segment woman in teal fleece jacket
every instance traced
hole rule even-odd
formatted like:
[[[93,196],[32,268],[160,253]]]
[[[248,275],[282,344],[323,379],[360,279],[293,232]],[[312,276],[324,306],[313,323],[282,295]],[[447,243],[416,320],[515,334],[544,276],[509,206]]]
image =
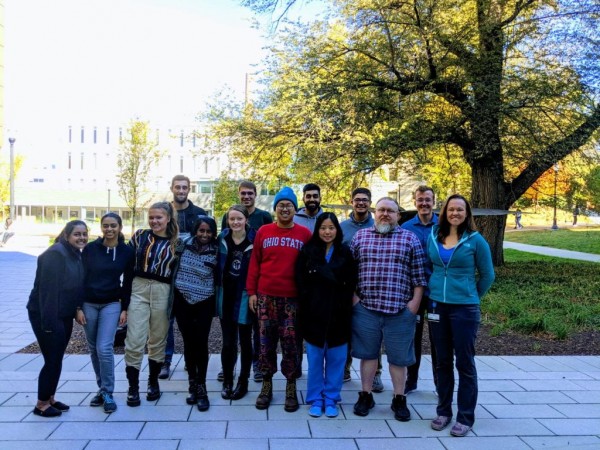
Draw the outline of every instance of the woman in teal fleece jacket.
[[[450,433],[455,436],[465,436],[473,425],[478,391],[475,358],[475,342],[480,321],[480,299],[488,291],[495,277],[489,245],[475,227],[469,203],[463,196],[456,194],[448,198],[439,217],[439,224],[433,227],[427,245],[428,256],[433,265],[433,272],[429,281],[430,295],[428,321],[437,355],[437,364],[435,368],[438,381],[437,387],[438,395],[437,417],[432,421],[431,426],[434,430],[440,431],[450,424],[452,416],[452,403],[454,384],[453,361],[456,354],[456,366],[459,376],[457,399],[458,412],[456,421]]]

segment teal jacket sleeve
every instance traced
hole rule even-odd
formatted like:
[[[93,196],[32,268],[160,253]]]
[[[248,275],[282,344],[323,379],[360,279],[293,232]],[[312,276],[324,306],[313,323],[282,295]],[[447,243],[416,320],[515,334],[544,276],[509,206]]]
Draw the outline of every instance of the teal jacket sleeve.
[[[477,271],[479,274],[479,279],[477,283],[477,291],[480,299],[487,293],[495,278],[495,273],[492,260],[490,247],[486,240],[479,233],[477,241],[475,260]]]

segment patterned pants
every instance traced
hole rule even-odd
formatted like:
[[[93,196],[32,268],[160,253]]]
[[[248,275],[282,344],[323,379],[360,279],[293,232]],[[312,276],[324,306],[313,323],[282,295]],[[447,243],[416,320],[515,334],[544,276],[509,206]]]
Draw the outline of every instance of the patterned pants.
[[[277,370],[277,345],[280,340],[282,355],[281,370],[286,379],[291,380],[296,378],[295,374],[298,362],[298,348],[296,340],[296,318],[297,298],[276,297],[258,294],[258,319],[260,331],[260,344],[259,367],[265,377],[270,378]]]

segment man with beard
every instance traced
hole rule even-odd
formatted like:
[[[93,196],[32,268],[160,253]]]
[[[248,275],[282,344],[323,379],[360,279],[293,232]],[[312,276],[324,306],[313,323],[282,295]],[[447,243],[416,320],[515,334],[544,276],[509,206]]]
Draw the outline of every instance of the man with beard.
[[[427,285],[424,266],[426,258],[416,234],[398,227],[399,207],[394,199],[385,196],[376,203],[374,227],[357,231],[352,241],[351,248],[353,256],[358,263],[359,277],[354,301],[352,324],[352,355],[361,360],[360,366],[362,390],[354,407],[354,414],[365,417],[375,405],[372,393],[372,385],[377,366],[377,360],[381,346],[384,340],[394,390],[391,408],[396,419],[402,421],[411,420],[404,393],[406,378],[406,367],[415,363],[414,346],[415,323],[424,289]]]
[[[295,264],[303,246],[311,237],[311,232],[305,227],[295,224],[293,219],[297,206],[297,198],[291,188],[285,186],[275,197],[273,206],[276,213],[276,223],[265,225],[258,230],[255,237],[246,284],[249,308],[258,316],[261,343],[259,361],[259,366],[263,375],[262,388],[256,401],[256,408],[262,410],[267,409],[270,405],[273,393],[272,377],[277,370],[277,345],[280,340],[282,357],[281,370],[287,381],[284,408],[286,412],[295,412],[299,407],[296,388],[298,361],[298,353],[296,318],[298,295],[295,279]]]
[[[173,177],[170,189],[173,195],[172,205],[177,212],[177,219],[179,230],[179,236],[182,240],[189,236],[193,225],[199,215],[207,215],[205,210],[193,204],[188,198],[190,190],[190,180],[187,176],[179,174]],[[170,374],[170,368],[175,345],[174,340],[174,318],[170,320],[170,324],[167,336],[167,342],[165,350],[165,359],[159,375],[159,379],[167,379]]]
[[[321,198],[319,186],[313,183],[308,183],[303,188],[303,200],[305,207],[298,210],[294,217],[294,222],[307,228],[313,233],[317,217],[324,212],[320,206]]]
[[[257,208],[255,204],[257,193],[257,189],[255,184],[249,181],[243,181],[239,184],[238,191],[240,202],[248,210],[248,225],[256,231],[262,226],[273,222],[271,214],[267,211]],[[260,337],[257,318],[255,317],[253,321],[253,360],[254,382],[262,382],[262,374],[258,367],[258,359],[260,351]],[[227,217],[227,213],[225,213],[222,219],[221,230],[228,228]],[[223,371],[221,370],[218,375],[218,380],[223,382]]]
[[[417,210],[417,215],[413,218],[402,224],[401,228],[411,231],[418,237],[422,247],[425,249],[427,241],[432,229],[433,225],[438,223],[437,215],[433,211],[435,203],[435,193],[431,187],[421,185],[417,187],[414,193],[414,203]],[[425,310],[427,309],[429,301],[429,289],[426,288],[422,299],[417,318],[417,322],[415,330],[415,353],[416,363],[408,367],[405,394],[409,393],[416,390],[420,365],[422,348],[422,339],[425,316]],[[435,374],[436,355],[434,346],[431,344],[431,355],[434,378],[434,382],[437,387],[437,382]],[[425,270],[428,282],[433,270],[431,262],[426,254],[426,260]],[[430,333],[430,342],[432,342],[431,337]]]

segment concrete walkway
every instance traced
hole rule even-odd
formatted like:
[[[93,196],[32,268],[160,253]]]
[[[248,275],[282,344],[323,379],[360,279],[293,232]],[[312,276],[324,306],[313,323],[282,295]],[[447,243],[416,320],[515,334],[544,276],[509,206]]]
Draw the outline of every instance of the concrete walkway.
[[[545,255],[554,257],[572,259],[593,262],[600,262],[600,255],[566,250],[548,247],[540,246],[504,241],[503,245],[505,249],[513,249],[525,252]]]
[[[70,411],[55,419],[42,419],[30,413],[36,401],[38,372],[43,362],[39,354],[19,354],[14,351],[34,341],[24,308],[33,282],[37,249],[0,248],[0,264],[4,280],[0,305],[0,449],[140,449],[295,449],[311,448],[347,449],[413,448],[420,449],[532,449],[561,448],[600,449],[600,356],[477,356],[480,392],[475,425],[468,437],[462,439],[450,437],[448,431],[434,432],[428,424],[434,416],[436,403],[429,356],[424,358],[420,372],[419,389],[408,397],[413,420],[404,424],[394,420],[389,406],[392,399],[390,374],[384,369],[385,392],[375,395],[376,406],[366,418],[357,417],[351,411],[360,387],[355,359],[352,381],[344,385],[340,416],[335,419],[309,417],[304,403],[297,413],[286,413],[283,409],[285,382],[279,373],[276,378],[273,404],[268,411],[258,411],[253,405],[260,385],[251,381],[251,394],[236,402],[222,400],[216,376],[220,366],[219,355],[211,355],[207,384],[212,408],[203,413],[185,403],[187,383],[180,354],[175,359],[176,368],[170,379],[160,383],[164,394],[158,401],[135,408],[125,406],[126,383],[122,357],[116,359],[117,382],[115,396],[120,409],[111,415],[104,414],[101,408],[90,408],[88,403],[96,388],[93,371],[88,355],[66,355],[57,398],[71,405]],[[306,387],[306,374],[298,383],[302,403]]]

